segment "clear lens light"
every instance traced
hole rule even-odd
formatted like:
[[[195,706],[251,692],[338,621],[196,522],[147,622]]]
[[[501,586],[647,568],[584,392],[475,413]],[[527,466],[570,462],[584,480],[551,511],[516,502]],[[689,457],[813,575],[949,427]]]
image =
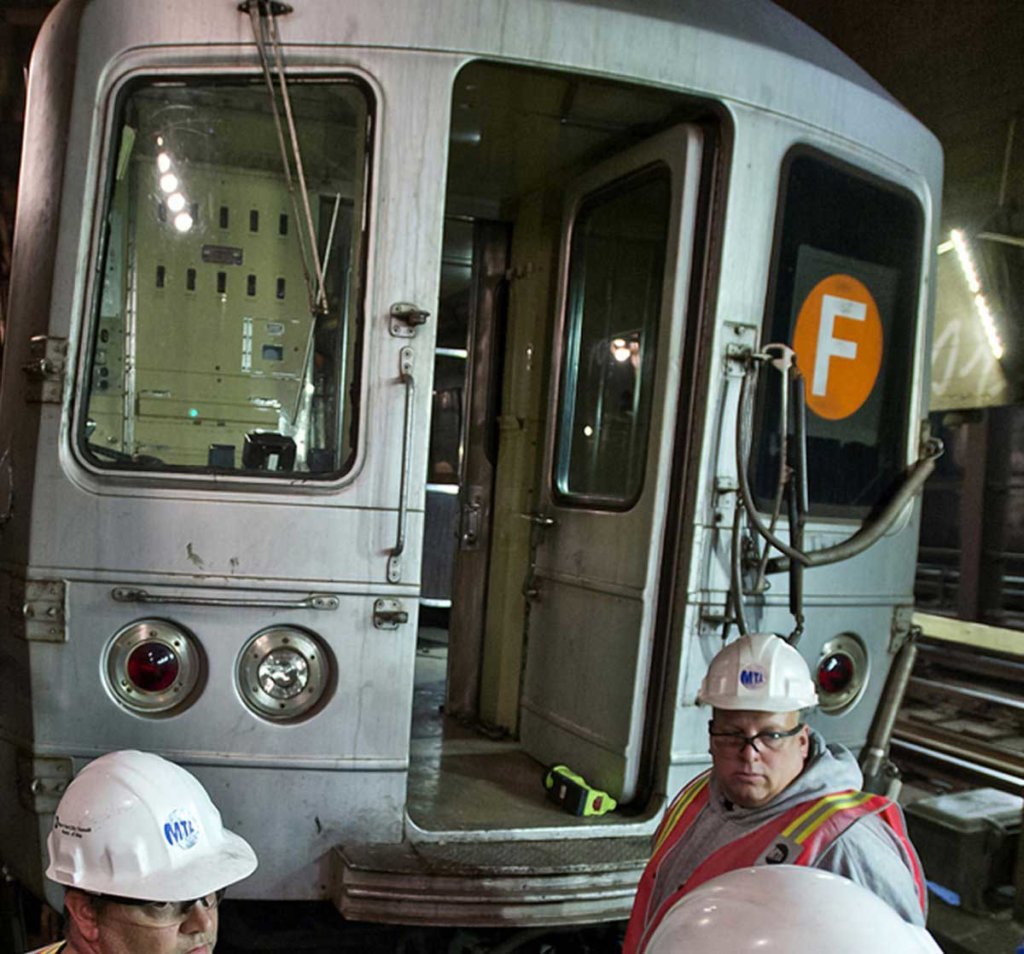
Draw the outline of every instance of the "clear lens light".
[[[161,190],[167,194],[173,193],[178,189],[179,181],[176,175],[170,172],[162,174],[159,182]]]
[[[171,157],[165,152],[160,152],[157,157],[157,166],[160,173],[167,173],[171,167]]]
[[[170,210],[172,212],[176,213],[182,211],[186,205],[186,201],[183,195],[179,192],[175,192],[170,195],[167,200],[167,206]]]
[[[301,693],[307,686],[309,679],[309,669],[307,661],[303,655],[295,650],[287,648],[279,648],[267,654],[257,668],[257,678],[264,692],[276,699],[290,699]]]
[[[193,226],[193,220],[191,215],[187,212],[183,211],[176,215],[173,221],[176,229],[182,233],[190,231]]]

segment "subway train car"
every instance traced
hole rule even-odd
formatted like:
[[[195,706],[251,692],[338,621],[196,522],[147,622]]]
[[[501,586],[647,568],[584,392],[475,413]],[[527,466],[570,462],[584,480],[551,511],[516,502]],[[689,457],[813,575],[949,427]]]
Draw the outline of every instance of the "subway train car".
[[[933,260],[943,159],[935,138],[835,47],[765,0],[292,0],[62,0],[44,25],[32,60],[0,399],[0,529],[5,626],[0,641],[0,862],[31,891],[44,895],[45,840],[61,790],[86,761],[115,748],[153,750],[191,769],[260,857],[260,868],[236,893],[253,899],[328,899],[351,919],[441,925],[545,925],[624,918],[666,799],[710,762],[697,686],[711,656],[739,631],[774,631],[794,641],[818,677],[822,704],[812,720],[829,738],[862,750],[910,622],[920,487],[938,451],[924,429]],[[586,782],[586,811],[547,775],[558,764]]]

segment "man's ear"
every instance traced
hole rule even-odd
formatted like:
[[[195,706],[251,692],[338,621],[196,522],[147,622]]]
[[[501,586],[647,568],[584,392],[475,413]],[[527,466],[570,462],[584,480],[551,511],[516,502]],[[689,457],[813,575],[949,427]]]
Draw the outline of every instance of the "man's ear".
[[[801,753],[805,762],[809,755],[809,735],[810,731],[809,727],[805,723],[798,737]]]
[[[99,936],[99,924],[96,910],[90,897],[82,891],[71,888],[66,891],[64,905],[78,932],[85,940],[91,943],[96,943]]]

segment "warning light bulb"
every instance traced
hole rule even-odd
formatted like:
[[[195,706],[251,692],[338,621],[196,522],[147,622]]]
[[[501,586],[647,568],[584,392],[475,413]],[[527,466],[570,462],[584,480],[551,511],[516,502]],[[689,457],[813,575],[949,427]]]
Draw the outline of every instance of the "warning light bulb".
[[[176,215],[173,221],[175,227],[179,232],[184,233],[190,231],[193,225],[193,218],[188,212],[182,211]]]
[[[182,211],[186,205],[186,201],[183,195],[179,192],[175,192],[167,197],[167,206],[170,211],[176,213]]]
[[[178,189],[179,181],[175,174],[168,172],[161,176],[159,183],[162,191],[166,194],[174,193]]]
[[[160,173],[167,173],[171,167],[171,157],[165,152],[160,152],[157,157],[157,166]]]

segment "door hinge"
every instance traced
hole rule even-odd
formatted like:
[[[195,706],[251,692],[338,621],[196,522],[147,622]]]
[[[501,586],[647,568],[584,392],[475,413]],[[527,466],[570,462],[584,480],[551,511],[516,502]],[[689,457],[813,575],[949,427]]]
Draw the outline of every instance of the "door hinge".
[[[385,630],[395,630],[400,625],[408,623],[409,615],[399,600],[386,598],[382,598],[375,601],[373,611],[373,624],[375,628]]]
[[[66,620],[66,593],[64,580],[24,580],[16,578],[9,578],[7,606],[12,621],[11,632],[25,640],[51,642],[67,642]]]
[[[28,380],[26,399],[31,403],[61,403],[67,351],[67,339],[44,336],[34,336],[30,341],[30,350],[31,360],[21,367]]]
[[[17,761],[16,778],[19,801],[24,808],[37,814],[47,814],[55,812],[59,802],[73,776],[73,768],[71,759],[66,757],[34,757],[26,753],[19,753]]]

